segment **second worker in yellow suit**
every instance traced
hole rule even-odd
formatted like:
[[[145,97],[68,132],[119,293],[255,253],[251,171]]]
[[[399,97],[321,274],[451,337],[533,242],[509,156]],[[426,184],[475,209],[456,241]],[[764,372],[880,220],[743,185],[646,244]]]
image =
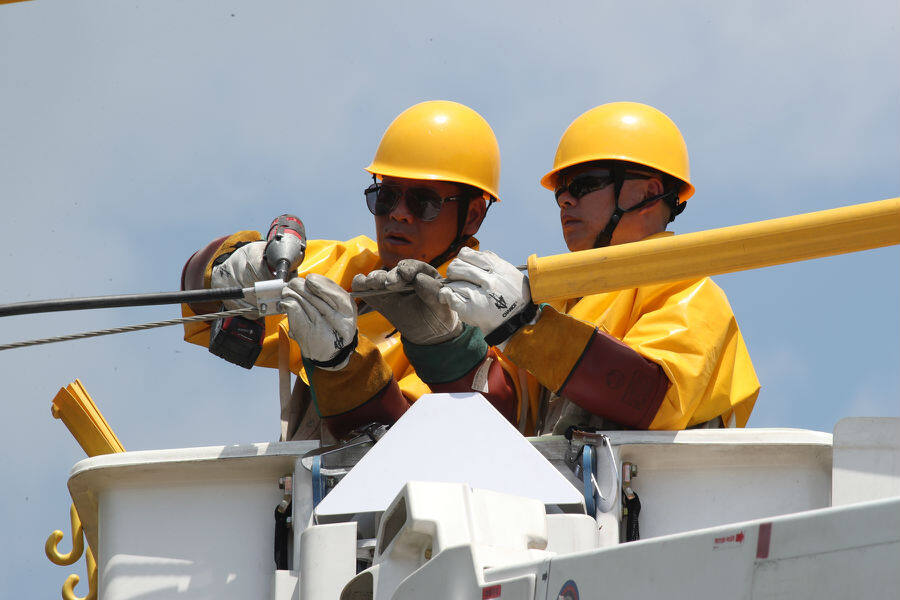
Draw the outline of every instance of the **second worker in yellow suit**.
[[[481,328],[489,344],[501,347],[506,358],[535,377],[546,390],[541,402],[531,401],[538,431],[561,433],[570,425],[594,425],[602,428],[681,429],[689,427],[745,426],[759,391],[759,383],[726,295],[709,278],[657,285],[589,296],[554,305],[533,306],[526,276],[496,254],[463,248],[446,271],[451,282],[438,291],[439,299],[455,310],[463,321]],[[692,192],[686,145],[676,125],[660,111],[642,104],[622,102],[599,106],[578,117],[561,137],[552,170],[543,177],[541,184],[554,192],[568,249],[576,251],[667,235],[666,227],[683,209]]]

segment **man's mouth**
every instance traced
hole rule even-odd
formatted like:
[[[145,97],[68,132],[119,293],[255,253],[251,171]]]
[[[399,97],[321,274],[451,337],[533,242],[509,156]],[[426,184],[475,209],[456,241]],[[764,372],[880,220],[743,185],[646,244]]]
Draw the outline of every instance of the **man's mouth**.
[[[562,219],[562,228],[566,228],[575,226],[582,222],[581,220],[571,216],[567,216]]]
[[[383,238],[386,243],[393,245],[407,245],[412,243],[412,238],[402,233],[394,231],[389,232],[385,232]]]

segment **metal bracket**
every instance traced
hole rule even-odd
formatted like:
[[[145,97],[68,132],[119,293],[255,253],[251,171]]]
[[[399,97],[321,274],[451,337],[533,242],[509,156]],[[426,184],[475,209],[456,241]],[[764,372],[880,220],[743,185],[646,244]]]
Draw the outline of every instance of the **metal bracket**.
[[[273,279],[271,280],[259,281],[254,283],[253,287],[244,288],[244,300],[256,306],[260,316],[279,314],[284,312],[280,307],[280,301],[282,297],[282,291],[287,284],[283,281],[279,279]]]

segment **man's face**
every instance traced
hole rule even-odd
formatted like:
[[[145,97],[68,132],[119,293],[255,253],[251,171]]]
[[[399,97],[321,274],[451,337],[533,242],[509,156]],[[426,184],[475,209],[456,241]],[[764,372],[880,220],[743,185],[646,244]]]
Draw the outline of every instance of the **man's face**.
[[[615,188],[610,177],[607,184],[578,198],[574,197],[569,191],[565,191],[556,199],[560,209],[560,217],[564,238],[570,251],[586,250],[593,248],[598,236],[605,228],[615,210]],[[619,204],[622,209],[632,208],[646,197],[652,186],[662,187],[661,181],[655,177],[647,179],[628,179],[629,170],[620,193]],[[579,164],[560,173],[559,182],[570,182],[579,176],[593,176],[600,183],[610,172],[606,169]],[[623,235],[629,231],[629,223],[635,215],[627,213],[622,218],[613,236],[612,244],[621,242]]]
[[[426,188],[434,190],[442,199],[462,194],[462,187],[453,183],[429,180],[407,179],[386,176],[383,180],[383,184],[399,186],[404,192],[393,209],[387,215],[375,216],[376,233],[379,253],[385,267],[392,268],[401,260],[409,258],[429,262],[443,253],[456,238],[458,225],[458,201],[444,202],[435,220],[425,221],[414,215],[409,206],[406,190],[410,188]]]
[[[560,217],[564,238],[570,251],[586,250],[593,247],[598,235],[602,232],[615,209],[614,186],[611,182],[606,186],[591,192],[577,199],[567,190],[556,199],[560,209]],[[594,175],[599,177],[610,172],[600,169],[575,166],[560,173],[559,182],[568,182],[577,177],[587,175]]]

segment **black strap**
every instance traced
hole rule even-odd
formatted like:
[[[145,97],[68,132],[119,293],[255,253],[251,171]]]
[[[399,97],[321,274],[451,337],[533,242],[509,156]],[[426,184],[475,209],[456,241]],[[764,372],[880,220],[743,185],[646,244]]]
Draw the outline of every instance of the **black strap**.
[[[212,264],[213,267],[218,266],[226,261],[238,249],[244,246],[255,242],[251,241],[241,241],[235,243],[230,251],[217,256],[214,260]],[[261,238],[255,241],[263,241]]]
[[[495,346],[507,340],[524,325],[533,320],[537,312],[538,306],[529,300],[527,305],[517,313],[506,320],[502,324],[485,336],[485,342],[490,346]]]
[[[614,185],[614,211],[609,220],[605,228],[598,234],[594,244],[595,248],[605,247],[609,245],[613,234],[621,218],[627,212],[620,208],[619,203],[620,193],[624,183],[625,177],[625,171],[624,166],[616,164],[611,167]]]
[[[291,524],[288,522],[292,514],[292,503],[288,502],[286,506],[278,505],[274,512],[275,523],[274,546],[274,554],[275,568],[279,570],[285,570],[290,568],[289,564],[288,543],[291,536]]]
[[[619,205],[620,194],[625,180],[625,168],[621,165],[616,165],[611,168],[614,182],[614,211],[605,228],[596,236],[594,248],[606,247],[610,244],[612,236],[622,216],[627,213],[638,210],[658,200],[665,200],[669,205],[671,210],[669,222],[673,221],[675,217],[683,211],[686,205],[685,203],[678,204],[678,189],[654,196],[645,199],[629,209],[622,209]]]
[[[320,368],[330,368],[338,365],[345,361],[356,348],[358,344],[358,330],[354,335],[353,340],[339,351],[334,357],[327,361],[318,361],[311,359],[306,359],[314,366]]]
[[[623,515],[625,519],[625,542],[635,541],[640,539],[639,524],[639,516],[641,508],[641,504],[638,494],[632,490],[632,496],[630,499],[624,492],[622,497],[623,503]]]
[[[457,201],[458,208],[457,217],[457,234],[454,240],[445,251],[433,259],[428,263],[433,267],[438,268],[446,262],[456,257],[460,249],[467,243],[471,236],[463,233],[468,213],[468,209],[470,202],[479,196],[474,195],[465,201]],[[485,211],[485,218],[488,211],[495,200],[491,196]]]
[[[671,211],[669,222],[673,222],[677,216],[681,214],[686,207],[686,202],[679,202],[678,192],[677,191],[670,192],[674,197],[667,198],[666,200],[670,207]]]

